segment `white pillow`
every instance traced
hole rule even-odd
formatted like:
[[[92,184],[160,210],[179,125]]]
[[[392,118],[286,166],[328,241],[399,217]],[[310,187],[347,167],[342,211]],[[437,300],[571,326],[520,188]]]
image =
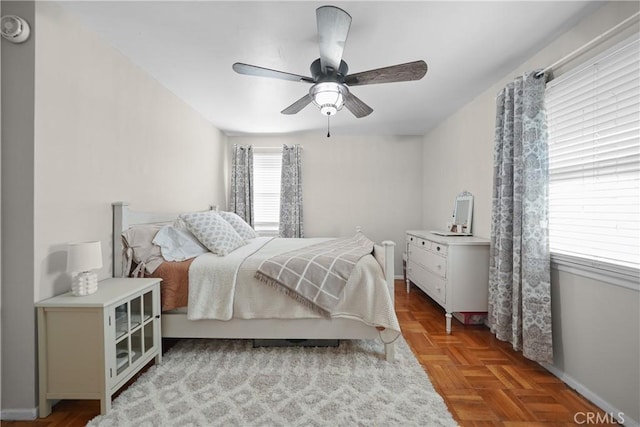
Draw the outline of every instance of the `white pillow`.
[[[170,226],[165,226],[157,232],[152,242],[160,247],[163,258],[168,261],[183,261],[208,252],[207,248],[203,246],[191,232],[186,229],[181,229]]]
[[[238,234],[232,226],[214,211],[208,211],[206,212],[200,212],[188,213],[180,215],[187,227],[199,241],[213,253],[224,256],[241,246],[247,244]]]
[[[255,238],[257,235],[254,229],[245,221],[241,217],[235,213],[231,212],[219,212],[219,215],[228,222],[243,239],[248,240]]]

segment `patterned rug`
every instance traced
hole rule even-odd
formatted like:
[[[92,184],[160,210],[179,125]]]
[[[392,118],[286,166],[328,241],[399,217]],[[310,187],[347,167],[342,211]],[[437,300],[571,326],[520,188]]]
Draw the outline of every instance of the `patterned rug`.
[[[90,421],[89,426],[336,426],[457,426],[441,396],[435,392],[427,376],[401,336],[396,342],[396,361],[385,362],[383,345],[376,340],[341,341],[339,347],[273,347],[253,348],[251,340],[216,340],[196,339],[182,340],[165,354],[161,365],[152,367],[114,400],[111,411]]]

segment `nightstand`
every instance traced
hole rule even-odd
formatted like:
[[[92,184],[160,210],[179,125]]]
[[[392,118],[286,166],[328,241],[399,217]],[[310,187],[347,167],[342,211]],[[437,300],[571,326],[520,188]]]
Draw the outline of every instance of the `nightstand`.
[[[47,417],[51,412],[51,399],[100,399],[101,414],[107,413],[111,406],[111,396],[153,358],[157,364],[161,363],[160,279],[113,278],[99,282],[98,291],[88,296],[76,297],[70,292],[36,303],[38,320],[39,384],[39,417]]]

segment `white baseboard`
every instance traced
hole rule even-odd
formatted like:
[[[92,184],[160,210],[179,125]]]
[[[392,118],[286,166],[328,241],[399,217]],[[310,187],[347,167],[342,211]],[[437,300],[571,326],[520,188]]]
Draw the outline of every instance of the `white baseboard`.
[[[617,417],[617,414],[622,414],[622,418],[624,419],[623,425],[626,427],[640,427],[638,420],[631,419],[627,414],[615,407],[569,375],[552,365],[545,363],[540,363],[542,366],[565,383],[608,414],[611,414],[613,418]]]
[[[8,420],[17,421],[24,421],[35,420],[37,417],[37,408],[26,408],[24,409],[6,409],[0,411],[0,420],[10,421]]]

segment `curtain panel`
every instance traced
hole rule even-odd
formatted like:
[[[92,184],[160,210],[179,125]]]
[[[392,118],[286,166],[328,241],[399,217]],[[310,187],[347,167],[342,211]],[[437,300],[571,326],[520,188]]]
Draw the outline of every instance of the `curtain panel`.
[[[232,152],[231,189],[230,190],[230,210],[238,215],[253,227],[254,223],[253,212],[253,149],[251,145],[242,146],[234,144]]]
[[[488,320],[491,330],[499,340],[511,342],[515,350],[522,350],[524,356],[535,361],[553,363],[550,281],[550,259],[548,239],[548,157],[546,116],[544,106],[545,78],[535,78],[536,71],[532,71],[508,84],[498,95],[497,102],[494,157],[494,180],[493,185]]]
[[[300,145],[288,146],[284,144],[282,155],[281,189],[280,210],[279,237],[298,238],[304,237],[303,224],[302,194],[301,179],[301,153],[302,149]]]

